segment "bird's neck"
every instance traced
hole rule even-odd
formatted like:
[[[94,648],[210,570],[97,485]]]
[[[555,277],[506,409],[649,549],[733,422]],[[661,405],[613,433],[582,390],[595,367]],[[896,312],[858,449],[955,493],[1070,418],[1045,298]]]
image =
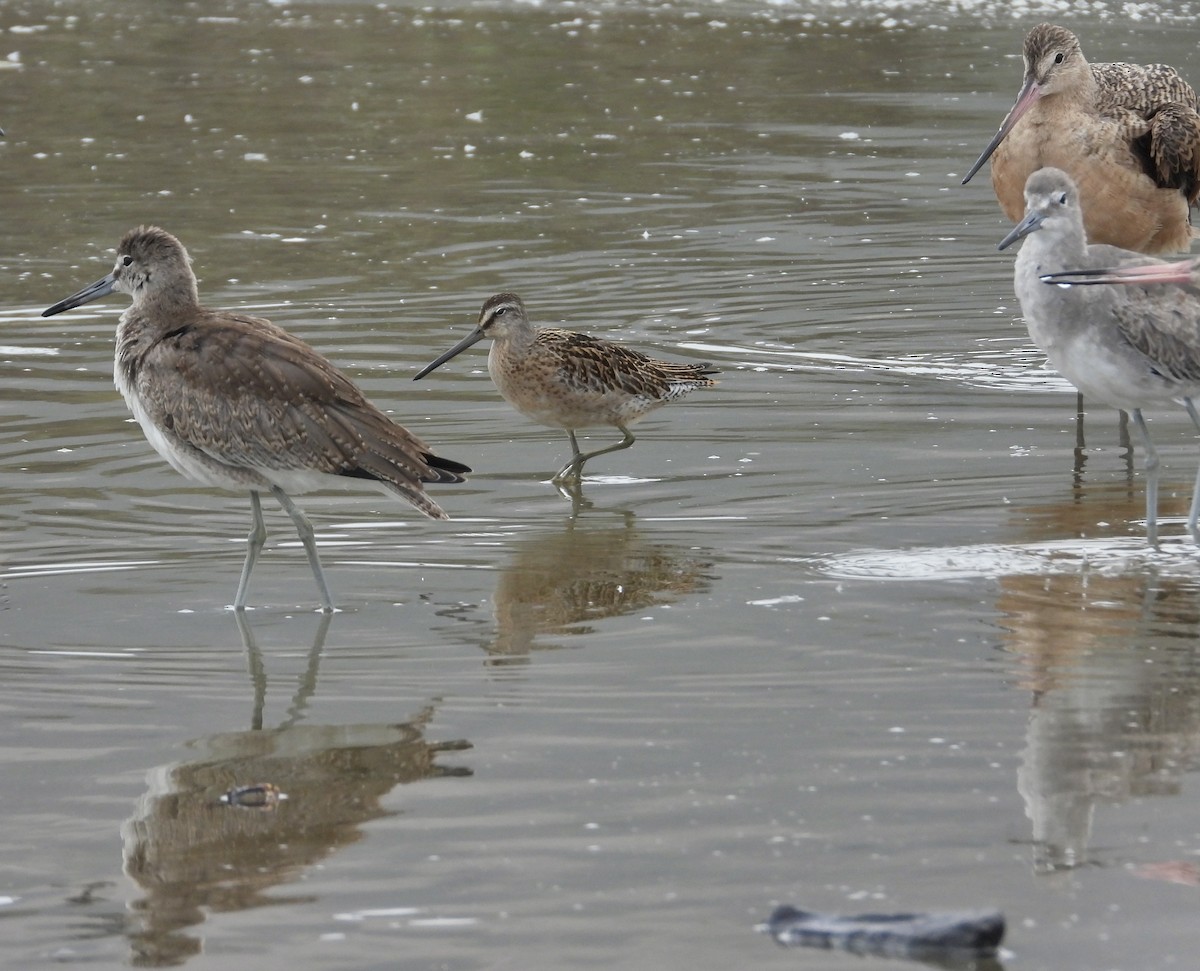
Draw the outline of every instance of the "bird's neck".
[[[132,304],[122,320],[126,323],[136,322],[139,330],[165,333],[177,328],[182,321],[193,320],[203,314],[194,282],[191,286],[181,284],[160,289],[150,294],[136,293]]]
[[[533,345],[537,338],[539,330],[531,324],[525,324],[521,326],[508,328],[494,339],[494,344],[503,345],[504,350],[509,353],[522,352],[527,350]]]

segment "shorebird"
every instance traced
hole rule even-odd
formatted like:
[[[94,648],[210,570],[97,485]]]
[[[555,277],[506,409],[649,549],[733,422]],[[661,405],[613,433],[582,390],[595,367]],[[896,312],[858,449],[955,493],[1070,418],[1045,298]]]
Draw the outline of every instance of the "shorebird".
[[[1157,545],[1157,490],[1159,459],[1141,410],[1145,407],[1181,402],[1199,431],[1200,417],[1192,400],[1200,393],[1200,303],[1186,290],[1170,288],[1152,291],[1143,287],[1081,287],[1046,284],[1065,270],[1088,271],[1121,264],[1132,272],[1155,263],[1151,258],[1104,244],[1087,245],[1077,187],[1064,171],[1047,167],[1029,176],[1025,191],[1027,209],[1024,218],[998,245],[1002,250],[1021,238],[1025,239],[1015,263],[1014,285],[1031,338],[1046,354],[1051,364],[1084,395],[1129,412],[1145,446],[1147,539]],[[1200,545],[1200,475],[1198,471],[1188,522],[1189,534]]]
[[[1196,234],[1189,223],[1189,208],[1200,195],[1200,106],[1195,90],[1171,66],[1118,63],[1088,64],[1075,35],[1060,26],[1040,23],[1027,34],[1023,47],[1024,79],[1015,102],[998,131],[962,181],[965,185],[991,156],[993,187],[1003,213],[1013,222],[1020,221],[1024,208],[1023,191],[1027,178],[1040,167],[1056,167],[1070,174],[1078,186],[1088,240],[1151,254],[1187,251]]]
[[[129,294],[133,303],[122,313],[116,334],[114,381],[151,445],[177,472],[204,485],[249,491],[253,518],[247,552],[233,606],[244,610],[249,577],[267,536],[258,494],[269,490],[289,515],[304,547],[327,613],[335,607],[319,561],[312,525],[288,495],[363,480],[402,497],[430,518],[447,519],[446,513],[425,494],[422,483],[461,483],[468,467],[430,453],[428,446],[375,407],[349,378],[307,344],[266,319],[202,307],[188,253],[177,238],[156,226],[129,230],[119,244],[114,269],[108,275],[43,311],[45,318],[116,292]]]
[[[584,463],[590,458],[630,447],[635,440],[627,426],[654,410],[693,391],[718,383],[707,376],[720,373],[708,364],[686,364],[661,361],[619,344],[567,330],[535,327],[529,319],[524,303],[518,295],[506,292],[493,295],[484,302],[475,329],[451,349],[420,370],[413,380],[418,380],[485,337],[494,339],[488,358],[488,372],[503,397],[522,414],[545,426],[566,429],[573,453],[570,461],[552,478],[556,482],[581,480]],[[575,435],[578,429],[601,425],[613,426],[623,434],[622,442],[587,453],[581,452]]]

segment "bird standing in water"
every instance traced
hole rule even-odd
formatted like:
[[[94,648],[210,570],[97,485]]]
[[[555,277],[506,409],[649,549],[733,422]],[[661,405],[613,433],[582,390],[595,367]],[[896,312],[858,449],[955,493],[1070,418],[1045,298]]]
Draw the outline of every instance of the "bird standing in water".
[[[423,483],[457,483],[470,471],[465,465],[432,454],[426,444],[377,409],[347,377],[310,346],[266,319],[202,307],[188,253],[176,237],[157,227],[142,227],[129,231],[120,242],[113,272],[42,312],[48,317],[118,291],[133,298],[117,327],[114,377],[117,386],[151,445],[179,472],[200,484],[250,492],[253,520],[247,554],[233,606],[244,610],[249,577],[266,537],[259,494],[269,490],[292,519],[306,552],[326,612],[335,609],[318,557],[313,528],[288,495],[364,481],[404,498],[428,517],[446,520],[447,514],[424,492]]]
[[[1195,234],[1189,222],[1189,209],[1200,195],[1200,101],[1192,87],[1171,66],[1118,63],[1088,63],[1074,34],[1058,25],[1040,24],[1027,33],[1023,46],[1024,79],[1017,99],[998,131],[962,181],[965,185],[990,157],[993,187],[1004,214],[1015,224],[1024,212],[1023,192],[1028,177],[1039,168],[1054,167],[1069,173],[1078,188],[1088,240],[1152,254],[1188,251]]]
[[[494,339],[488,358],[488,373],[504,398],[521,413],[543,425],[566,429],[573,453],[570,461],[552,478],[556,482],[580,480],[586,460],[631,446],[635,439],[627,427],[650,412],[693,391],[717,384],[708,376],[719,372],[707,364],[686,364],[659,361],[625,346],[567,330],[535,327],[529,319],[524,303],[516,294],[506,292],[490,296],[482,306],[476,328],[461,341],[424,368],[413,379],[419,379],[485,337]],[[624,437],[616,444],[587,453],[581,452],[576,437],[577,429],[601,425],[614,426]]]
[[[1156,263],[1152,258],[1108,245],[1086,243],[1078,190],[1068,174],[1049,167],[1030,175],[1025,192],[1027,207],[1024,219],[999,243],[1002,250],[1018,239],[1025,239],[1015,264],[1014,285],[1031,338],[1046,354],[1052,366],[1086,396],[1128,411],[1143,441],[1145,454],[1147,536],[1152,545],[1157,543],[1158,454],[1142,414],[1143,407],[1182,403],[1199,430],[1200,419],[1193,401],[1200,392],[1200,304],[1193,293],[1177,288],[1047,286],[1063,271],[1088,271],[1120,264],[1132,270]],[[1188,520],[1189,534],[1200,544],[1200,477],[1198,473]]]

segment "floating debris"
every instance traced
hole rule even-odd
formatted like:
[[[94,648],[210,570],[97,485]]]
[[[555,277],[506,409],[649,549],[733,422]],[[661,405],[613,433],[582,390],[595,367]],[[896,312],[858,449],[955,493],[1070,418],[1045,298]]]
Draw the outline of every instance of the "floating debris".
[[[280,801],[286,800],[288,796],[275,785],[268,783],[236,787],[221,795],[219,801],[225,804],[242,808],[255,809],[266,811],[274,810]]]
[[[992,910],[950,911],[935,913],[869,914],[851,916],[831,915],[806,912],[788,905],[780,905],[762,927],[783,946],[802,946],[829,949],[838,948],[855,954],[923,960],[951,957],[990,957],[996,953],[1005,932],[1005,918],[1001,912]]]

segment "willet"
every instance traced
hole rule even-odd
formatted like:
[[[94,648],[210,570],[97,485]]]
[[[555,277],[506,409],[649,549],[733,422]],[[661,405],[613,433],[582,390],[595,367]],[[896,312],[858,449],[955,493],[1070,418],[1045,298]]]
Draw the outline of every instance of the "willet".
[[[1077,187],[1064,171],[1047,167],[1030,176],[1025,189],[1026,215],[999,245],[1000,250],[1025,237],[1015,264],[1014,285],[1031,338],[1045,352],[1051,364],[1084,395],[1129,412],[1143,440],[1145,453],[1147,539],[1157,545],[1157,493],[1159,458],[1142,414],[1143,407],[1181,402],[1199,430],[1200,419],[1192,400],[1200,391],[1200,307],[1184,290],[1153,292],[1137,287],[1102,288],[1046,285],[1042,278],[1067,270],[1089,270],[1116,265],[1152,264],[1151,258],[1104,244],[1087,245]],[[1188,531],[1199,544],[1200,478],[1199,471],[1188,521]]]
[[[965,185],[991,156],[993,186],[1001,208],[1010,220],[1017,223],[1024,211],[1023,190],[1029,176],[1039,168],[1056,167],[1070,174],[1078,187],[1088,240],[1146,253],[1188,251],[1195,234],[1189,222],[1189,207],[1200,194],[1200,105],[1195,90],[1171,67],[1159,64],[1144,66],[1125,63],[1088,63],[1074,34],[1061,27],[1042,23],[1028,32],[1023,47],[1024,80],[1016,101],[997,132],[963,180]]]
[[[544,426],[566,429],[573,453],[570,461],[553,477],[553,481],[580,481],[586,460],[629,447],[636,440],[627,427],[648,413],[695,390],[717,384],[708,375],[720,373],[707,364],[687,364],[659,361],[626,346],[566,330],[534,327],[520,298],[512,293],[499,293],[488,298],[482,306],[476,328],[455,346],[418,372],[416,381],[485,337],[494,339],[488,358],[488,373],[504,398],[518,411]],[[586,453],[581,452],[575,435],[578,429],[604,425],[616,427],[624,436],[617,444]]]
[[[200,484],[250,492],[253,521],[246,556],[233,606],[244,610],[249,577],[266,537],[258,493],[268,489],[292,519],[303,545],[327,612],[335,607],[321,567],[311,524],[288,495],[365,481],[405,498],[429,518],[446,519],[448,515],[424,492],[422,483],[461,483],[468,467],[432,454],[426,444],[377,409],[351,381],[313,348],[266,319],[201,306],[189,256],[178,239],[158,227],[139,227],[121,239],[113,272],[42,312],[47,317],[118,291],[131,295],[132,305],[122,313],[116,336],[115,383],[152,446],[179,472]]]

